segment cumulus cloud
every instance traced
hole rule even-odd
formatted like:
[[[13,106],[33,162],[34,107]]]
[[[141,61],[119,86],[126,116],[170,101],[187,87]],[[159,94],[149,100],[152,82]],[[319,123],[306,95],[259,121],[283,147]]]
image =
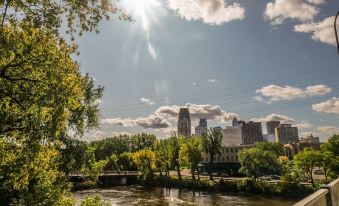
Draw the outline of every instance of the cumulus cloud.
[[[256,100],[262,102],[266,102],[270,103],[274,101],[289,100],[294,100],[292,99],[311,97],[309,96],[324,95],[329,93],[333,90],[327,86],[325,85],[317,85],[309,86],[304,89],[290,86],[280,86],[272,84],[261,88],[256,90],[256,93],[260,95],[259,96],[255,97]]]
[[[154,105],[154,102],[147,98],[142,97],[140,100],[141,102],[151,106]]]
[[[86,141],[95,141],[104,139],[108,137],[114,136],[125,135],[130,135],[130,133],[126,132],[105,132],[101,130],[93,130],[86,133],[85,134],[81,139],[81,140]]]
[[[319,5],[325,3],[325,0],[274,0],[274,2],[269,2],[266,6],[265,12],[264,13],[264,17],[269,20],[270,20],[272,25],[275,25],[283,23],[286,19],[292,19],[302,21],[308,21],[312,20],[316,17],[319,12]]]
[[[294,30],[297,32],[311,33],[312,34],[311,38],[316,41],[332,45],[336,45],[335,35],[333,27],[334,17],[335,16],[332,16],[318,22],[310,22],[297,25],[295,25]]]
[[[259,122],[276,121],[280,121],[282,123],[292,123],[296,121],[293,118],[283,115],[272,113],[274,114],[267,115],[266,117],[252,118],[251,121]]]
[[[192,82],[192,85],[195,86],[197,85],[197,82]]]
[[[335,97],[331,99],[326,101],[315,104],[312,105],[312,109],[318,112],[331,113],[335,114],[339,114],[339,98]]]
[[[295,124],[292,126],[298,127],[299,130],[303,130],[312,128],[313,126],[314,128],[314,125],[310,123],[306,122],[303,122]]]
[[[139,126],[145,129],[158,129],[171,127],[171,123],[168,120],[161,116],[154,114],[153,114],[146,117],[140,117],[135,119],[129,118],[107,118],[102,120],[102,124],[117,125],[126,127]]]
[[[201,20],[205,23],[212,25],[219,25],[223,23],[226,23],[231,21],[244,19],[245,14],[245,10],[239,3],[228,4],[223,0],[168,0],[168,5],[169,9],[173,10],[180,16],[188,21],[193,20]]]
[[[339,129],[338,127],[330,126],[320,126],[316,128],[316,130],[324,135],[327,135],[325,136],[329,137],[335,134],[339,134]]]
[[[160,130],[169,129],[169,128],[173,129],[171,122],[175,122],[177,120],[179,112],[181,106],[175,105],[171,106],[163,106],[158,108],[154,113],[146,117],[140,117],[135,119],[131,118],[107,118],[102,120],[103,124],[113,125],[117,125],[127,127],[139,126],[145,129],[155,129]],[[205,105],[201,105],[188,103],[184,106],[190,109],[190,114],[192,121],[197,120],[200,118],[204,118],[212,120],[218,120],[221,122],[225,122],[231,120],[236,117],[238,117],[238,115],[234,113],[229,113],[223,110],[220,106],[216,105],[215,106],[207,104]]]
[[[220,120],[224,122],[232,120],[239,116],[235,113],[229,113],[223,110],[220,106],[216,105],[204,104],[197,104],[187,103],[184,107],[188,108],[190,112],[191,119],[194,120],[201,118]],[[181,106],[174,105],[172,106],[164,106],[157,109],[155,113],[163,115],[167,115],[171,118],[177,118],[179,113],[180,107]]]

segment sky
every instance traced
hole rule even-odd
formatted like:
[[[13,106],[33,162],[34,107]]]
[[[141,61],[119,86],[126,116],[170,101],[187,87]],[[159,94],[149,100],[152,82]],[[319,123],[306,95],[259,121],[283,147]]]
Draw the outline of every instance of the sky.
[[[95,140],[118,134],[153,133],[160,137],[166,137],[176,130],[177,115],[180,107],[188,107],[191,113],[192,127],[196,126],[199,118],[208,118],[208,126],[227,126],[234,117],[247,121],[251,120],[263,122],[263,130],[265,134],[265,121],[278,120],[298,126],[299,136],[303,137],[311,133],[316,136],[320,136],[323,141],[331,135],[339,132],[339,87],[338,83],[339,63],[333,27],[334,16],[339,8],[338,2],[327,0],[224,0],[120,0],[119,5],[127,14],[132,14],[133,22],[122,21],[115,17],[108,21],[100,22],[100,34],[87,33],[77,39],[80,55],[75,58],[80,62],[82,72],[91,74],[97,85],[105,86],[104,97],[97,102],[101,111],[100,128],[86,134],[83,140]]]

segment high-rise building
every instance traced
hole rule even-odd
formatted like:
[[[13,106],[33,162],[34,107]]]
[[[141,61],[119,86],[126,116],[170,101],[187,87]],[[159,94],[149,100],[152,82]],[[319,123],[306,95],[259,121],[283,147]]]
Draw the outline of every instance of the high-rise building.
[[[222,129],[222,136],[223,134],[222,145],[224,146],[228,146],[241,145],[242,143],[242,137],[241,128],[237,126],[226,126],[226,128],[224,129]]]
[[[268,135],[275,134],[275,128],[279,127],[280,123],[280,121],[267,121],[266,123],[267,133]]]
[[[203,133],[207,133],[207,120],[205,119],[200,119],[199,121],[199,125],[195,127],[195,135],[201,136]]]
[[[275,132],[276,142],[278,142],[283,144],[287,144],[291,142],[297,143],[298,141],[299,143],[298,128],[296,127],[292,127],[291,124],[280,124],[279,127],[275,128]]]
[[[262,128],[261,122],[254,122],[252,121],[248,122],[240,121],[241,123],[242,142],[242,144],[246,145],[249,144],[253,144],[257,142],[261,142],[263,141],[263,137]]]
[[[187,108],[180,108],[178,120],[177,127],[177,132],[179,136],[183,136],[187,137],[191,136],[191,123],[189,109]]]

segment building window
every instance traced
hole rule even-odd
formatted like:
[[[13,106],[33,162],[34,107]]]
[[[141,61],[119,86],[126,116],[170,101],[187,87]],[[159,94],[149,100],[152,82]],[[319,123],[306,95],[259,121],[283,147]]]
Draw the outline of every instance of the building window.
[[[227,161],[229,161],[229,157],[227,155]]]
[[[233,148],[231,148],[231,153],[233,153]]]
[[[222,157],[222,161],[224,161],[224,157]]]
[[[235,148],[235,152],[238,152],[238,148]]]
[[[226,152],[228,153],[228,148],[226,148]]]

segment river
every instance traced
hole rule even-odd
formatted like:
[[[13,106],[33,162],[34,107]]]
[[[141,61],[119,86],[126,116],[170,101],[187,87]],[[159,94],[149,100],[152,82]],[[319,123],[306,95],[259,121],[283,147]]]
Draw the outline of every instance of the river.
[[[279,198],[275,197],[273,198],[256,195],[247,195],[223,193],[195,192],[191,190],[181,189],[174,189],[156,188],[148,189],[137,187],[118,186],[110,188],[84,190],[73,193],[78,202],[82,199],[89,195],[99,194],[109,203],[113,206],[131,206],[135,205],[142,206],[150,205],[169,206],[180,205],[184,206],[189,205],[214,206],[223,205],[260,206],[284,206],[293,205],[296,201]]]

